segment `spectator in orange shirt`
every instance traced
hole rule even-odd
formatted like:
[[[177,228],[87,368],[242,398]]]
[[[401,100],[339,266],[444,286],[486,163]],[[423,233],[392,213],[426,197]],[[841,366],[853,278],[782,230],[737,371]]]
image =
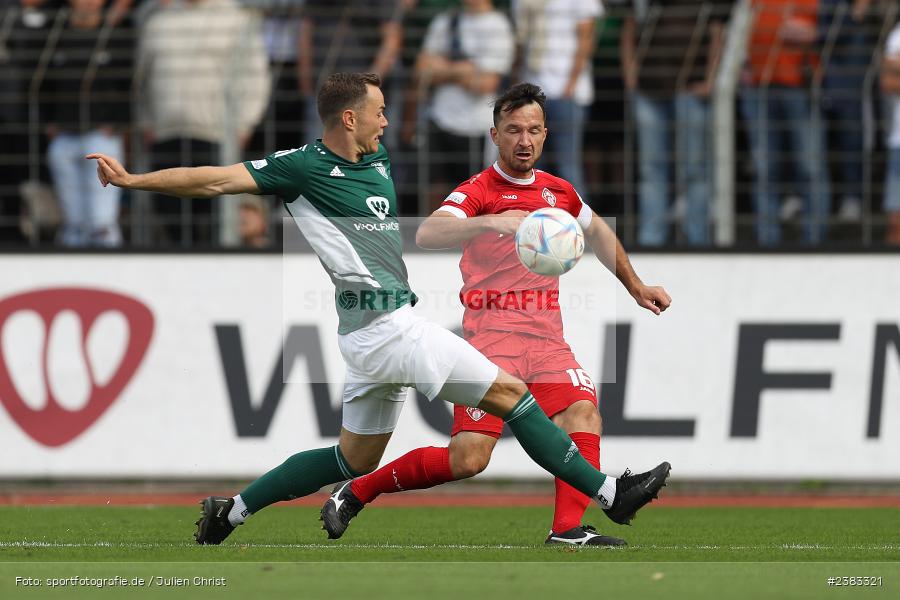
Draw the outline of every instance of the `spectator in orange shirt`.
[[[754,198],[757,222],[757,239],[762,246],[773,246],[781,241],[778,213],[780,185],[788,180],[798,186],[804,202],[804,243],[817,244],[824,240],[830,207],[829,186],[823,154],[824,142],[820,115],[817,107],[813,106],[808,85],[809,75],[816,65],[817,16],[818,0],[753,0],[754,23],[749,42],[747,64],[741,96],[741,104],[747,127],[755,168]]]

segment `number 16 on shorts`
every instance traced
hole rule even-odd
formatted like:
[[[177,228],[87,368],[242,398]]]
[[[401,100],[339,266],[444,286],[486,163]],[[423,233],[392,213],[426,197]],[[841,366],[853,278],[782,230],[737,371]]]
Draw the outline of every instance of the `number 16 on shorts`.
[[[589,374],[582,368],[575,369],[574,367],[566,370],[567,373],[574,387],[578,387],[585,388],[591,392],[595,392],[595,386]]]

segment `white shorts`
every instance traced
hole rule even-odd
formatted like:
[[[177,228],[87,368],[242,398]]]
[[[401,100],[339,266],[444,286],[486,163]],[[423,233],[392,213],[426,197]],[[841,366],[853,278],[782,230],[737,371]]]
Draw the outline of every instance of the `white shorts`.
[[[439,396],[450,403],[476,407],[498,376],[499,369],[466,341],[440,326],[414,314],[411,306],[406,305],[377,319],[362,329],[338,337],[338,343],[346,365],[346,376],[343,394],[343,428],[358,434],[392,433],[396,425],[409,387],[415,387],[431,400]]]

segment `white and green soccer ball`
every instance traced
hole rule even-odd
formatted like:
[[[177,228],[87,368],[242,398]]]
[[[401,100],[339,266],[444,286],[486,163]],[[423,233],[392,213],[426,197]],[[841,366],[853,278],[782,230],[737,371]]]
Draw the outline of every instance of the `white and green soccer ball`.
[[[519,226],[515,237],[516,249],[519,259],[526,268],[535,273],[548,276],[559,276],[572,269],[580,258],[584,250],[584,237],[581,227],[574,217],[562,209],[548,207],[539,209],[529,214]]]

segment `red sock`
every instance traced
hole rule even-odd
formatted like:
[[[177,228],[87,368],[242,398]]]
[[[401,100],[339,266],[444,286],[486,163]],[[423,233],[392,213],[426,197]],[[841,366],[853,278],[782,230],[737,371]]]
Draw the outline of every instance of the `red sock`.
[[[590,501],[590,498],[558,478],[555,481],[556,493],[554,518],[552,528],[554,533],[561,533],[581,524],[581,520]],[[571,438],[578,448],[583,457],[593,466],[599,469],[599,449],[600,437],[596,434],[585,432],[575,432],[569,434]]]
[[[454,480],[449,463],[449,448],[423,447],[414,450],[370,473],[353,481],[351,485],[352,492],[364,503],[369,503],[381,494],[416,489],[426,489]]]

